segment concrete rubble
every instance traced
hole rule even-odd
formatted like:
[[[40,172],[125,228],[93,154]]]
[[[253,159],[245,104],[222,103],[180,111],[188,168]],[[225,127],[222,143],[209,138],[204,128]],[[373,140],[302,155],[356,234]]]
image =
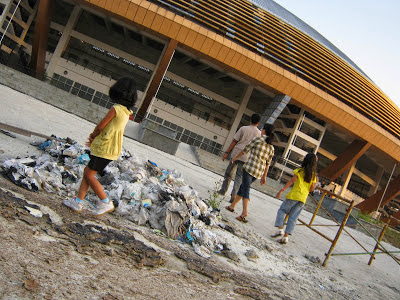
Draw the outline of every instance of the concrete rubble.
[[[211,229],[218,227],[224,228],[225,224],[220,221],[219,211],[212,208],[204,201],[192,187],[186,184],[182,175],[175,170],[162,169],[157,163],[150,161],[142,161],[127,151],[123,151],[119,159],[110,163],[102,173],[97,175],[106,193],[116,206],[115,213],[139,225],[148,226],[166,236],[192,245],[195,252],[202,257],[209,258],[213,252],[219,252],[229,249],[225,241],[214,233]],[[23,158],[14,158],[5,160],[2,164],[4,174],[14,183],[29,190],[36,191],[43,190],[50,193],[55,193],[63,197],[74,197],[78,190],[85,166],[89,160],[89,149],[68,138],[64,139],[59,138],[55,141],[48,140],[34,145],[43,150],[43,155]],[[88,210],[93,209],[98,197],[89,189],[84,208]]]

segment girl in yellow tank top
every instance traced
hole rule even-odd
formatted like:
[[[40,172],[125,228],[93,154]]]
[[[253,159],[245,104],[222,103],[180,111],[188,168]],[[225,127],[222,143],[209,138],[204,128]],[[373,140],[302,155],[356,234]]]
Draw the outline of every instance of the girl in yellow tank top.
[[[276,198],[280,198],[282,192],[287,188],[294,184],[292,190],[287,194],[286,198],[282,203],[277,213],[275,224],[275,227],[278,227],[278,230],[272,237],[284,236],[277,241],[284,244],[288,243],[288,235],[291,235],[294,229],[295,225],[307,199],[308,194],[315,189],[318,179],[316,175],[317,157],[314,153],[310,153],[305,156],[301,167],[293,171],[294,175],[277,194]],[[289,217],[286,226],[285,231],[283,230],[285,217],[289,213]]]
[[[113,202],[109,200],[102,186],[95,176],[97,172],[102,172],[107,165],[112,161],[117,159],[121,153],[124,131],[130,115],[133,113],[131,109],[137,101],[137,91],[135,79],[125,77],[118,80],[109,90],[109,97],[115,104],[98,124],[90,135],[86,145],[91,147],[90,160],[88,164],[85,168],[83,176],[77,196],[71,199],[64,199],[63,204],[75,211],[80,212],[83,207],[82,199],[85,198],[89,188],[93,190],[99,198],[96,208],[92,213],[97,216],[114,210]]]

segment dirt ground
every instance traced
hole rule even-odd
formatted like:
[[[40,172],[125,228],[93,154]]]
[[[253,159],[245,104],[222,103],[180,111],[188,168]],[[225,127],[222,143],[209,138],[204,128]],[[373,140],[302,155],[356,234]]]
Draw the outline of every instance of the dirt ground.
[[[165,299],[169,298],[182,299],[282,299],[399,299],[400,292],[399,288],[378,279],[367,286],[347,281],[340,272],[329,272],[318,264],[305,260],[300,262],[279,249],[275,249],[255,236],[249,236],[244,240],[244,233],[239,230],[237,234],[246,244],[252,245],[259,257],[268,256],[277,264],[281,263],[287,266],[287,270],[281,273],[265,272],[252,268],[244,267],[243,262],[230,259],[222,254],[215,254],[209,260],[196,255],[191,246],[159,236],[148,228],[139,226],[113,214],[95,218],[85,213],[77,214],[60,205],[61,201],[57,196],[40,192],[36,193],[25,190],[0,177],[0,293],[3,299]],[[27,207],[39,209],[44,213],[42,217],[34,217],[34,211],[29,211]],[[258,258],[247,258],[252,263],[257,265]]]

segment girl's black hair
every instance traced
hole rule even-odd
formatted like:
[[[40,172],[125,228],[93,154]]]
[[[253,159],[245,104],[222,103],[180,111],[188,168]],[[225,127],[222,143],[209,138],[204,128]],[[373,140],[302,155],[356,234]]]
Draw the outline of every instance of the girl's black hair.
[[[270,124],[265,124],[263,127],[263,128],[265,131],[266,136],[265,141],[267,144],[271,144],[274,138],[274,137],[273,133],[275,129],[274,125]]]
[[[304,180],[305,182],[310,183],[313,177],[316,173],[317,163],[317,159],[316,155],[312,153],[308,153],[303,160],[302,165],[302,167],[304,171]]]
[[[126,77],[121,78],[115,83],[110,87],[109,94],[110,99],[115,103],[120,104],[125,106],[129,109],[133,108],[137,100],[137,88],[136,81],[132,78]]]

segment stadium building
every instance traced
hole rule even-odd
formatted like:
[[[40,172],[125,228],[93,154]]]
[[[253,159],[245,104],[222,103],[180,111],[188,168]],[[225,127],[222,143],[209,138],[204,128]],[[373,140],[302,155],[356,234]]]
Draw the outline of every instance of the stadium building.
[[[256,112],[263,116],[263,122],[272,123],[277,127],[274,142],[276,155],[269,177],[279,180],[286,180],[307,152],[319,154],[319,175],[338,195],[359,201],[358,207],[365,212],[377,210],[379,203],[387,208],[385,213],[400,219],[400,167],[396,167],[400,160],[400,109],[344,54],[316,31],[294,15],[271,0],[235,1],[168,0],[0,0],[1,52],[3,64],[22,70],[95,105],[109,108],[112,104],[107,95],[109,87],[120,77],[129,75],[137,79],[139,90],[139,102],[135,108],[135,122],[145,121],[155,123],[157,130],[171,133],[174,140],[192,145],[216,155],[227,148],[239,126],[248,124],[250,115]]]

